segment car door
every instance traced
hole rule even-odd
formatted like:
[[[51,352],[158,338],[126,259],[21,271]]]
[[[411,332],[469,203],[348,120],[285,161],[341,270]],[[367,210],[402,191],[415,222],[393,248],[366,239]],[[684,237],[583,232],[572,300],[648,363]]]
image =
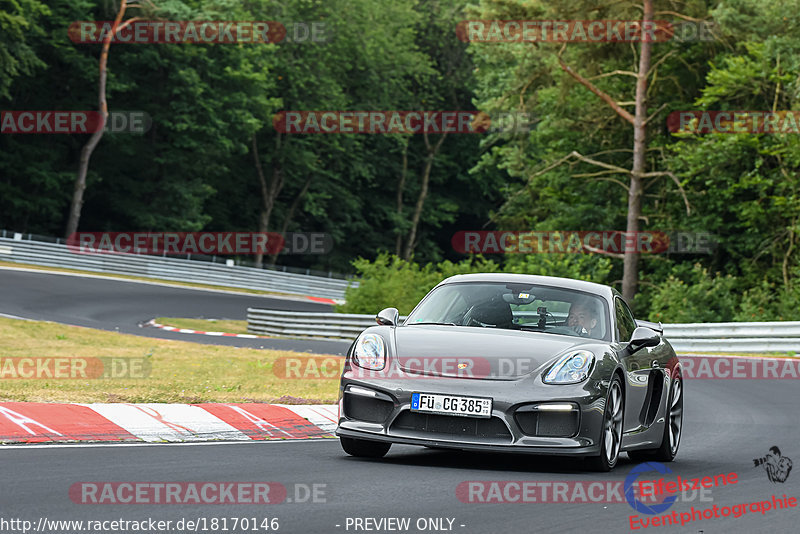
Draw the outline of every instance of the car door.
[[[642,348],[632,354],[628,351],[628,343],[636,327],[636,323],[632,313],[627,305],[621,297],[615,295],[614,306],[618,342],[621,347],[621,359],[626,369],[626,395],[624,425],[624,432],[633,431],[643,426],[646,418],[646,411],[652,391],[650,381],[652,377],[652,359],[649,348]]]

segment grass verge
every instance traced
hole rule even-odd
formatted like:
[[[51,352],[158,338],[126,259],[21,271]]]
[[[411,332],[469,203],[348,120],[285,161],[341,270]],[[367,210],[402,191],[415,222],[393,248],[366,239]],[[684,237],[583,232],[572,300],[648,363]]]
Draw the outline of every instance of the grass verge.
[[[287,351],[253,349],[199,344],[180,341],[154,339],[46,322],[17,320],[0,317],[0,401],[59,402],[155,402],[178,403],[217,402],[277,402],[291,404],[335,403],[338,390],[338,378],[282,378],[280,370],[285,358],[307,358],[312,355]],[[21,370],[31,373],[31,363],[24,367],[19,358],[31,358],[36,365],[51,366],[65,358],[80,358],[90,363],[87,371],[76,370],[76,378],[53,378],[36,368],[37,378],[18,378]],[[146,377],[92,378],[97,362],[94,358],[104,359],[106,372],[113,367],[120,373],[124,367],[137,369],[136,376],[145,373]],[[336,356],[313,355],[320,358],[340,358]]]

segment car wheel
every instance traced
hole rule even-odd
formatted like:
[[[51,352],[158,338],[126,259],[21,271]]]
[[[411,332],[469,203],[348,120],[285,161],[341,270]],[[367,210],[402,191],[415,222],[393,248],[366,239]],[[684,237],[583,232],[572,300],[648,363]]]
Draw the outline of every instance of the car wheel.
[[[601,455],[587,458],[590,468],[595,471],[607,472],[614,468],[619,458],[622,435],[624,407],[624,397],[619,376],[615,374],[610,384],[606,401],[601,438]]]
[[[656,449],[652,449],[636,451],[629,451],[628,454],[631,459],[637,461],[643,461],[652,460],[664,462],[669,462],[673,461],[677,454],[682,432],[683,412],[683,393],[682,380],[680,375],[676,375],[672,383],[668,400],[666,419],[663,433],[661,446]]]
[[[357,457],[376,458],[382,458],[389,450],[392,444],[390,443],[364,440],[346,437],[340,437],[340,442],[343,449],[347,454]]]

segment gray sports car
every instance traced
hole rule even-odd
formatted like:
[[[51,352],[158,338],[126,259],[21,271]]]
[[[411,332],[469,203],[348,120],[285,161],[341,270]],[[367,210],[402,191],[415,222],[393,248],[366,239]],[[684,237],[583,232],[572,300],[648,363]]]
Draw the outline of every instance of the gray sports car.
[[[636,320],[617,290],[594,283],[553,277],[496,273],[460,275],[446,279],[427,294],[401,325],[397,309],[387,308],[376,316],[377,325],[364,330],[348,351],[340,385],[338,434],[344,451],[353,456],[383,457],[394,442],[430,447],[583,456],[593,470],[608,471],[615,466],[622,450],[636,460],[672,461],[677,454],[682,429],[683,389],[681,366],[671,345],[663,338],[662,325]]]

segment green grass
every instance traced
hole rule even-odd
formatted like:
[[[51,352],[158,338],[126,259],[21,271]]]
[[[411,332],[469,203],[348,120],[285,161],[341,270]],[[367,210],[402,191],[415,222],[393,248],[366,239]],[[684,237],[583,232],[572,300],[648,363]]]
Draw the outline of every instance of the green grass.
[[[285,379],[280,376],[281,358],[307,358],[312,355],[287,351],[265,350],[199,344],[180,341],[154,339],[53,323],[0,318],[0,401],[75,402],[154,402],[177,403],[214,402],[278,402],[294,404],[335,403],[338,395],[338,377]],[[19,361],[6,358],[128,358],[149,370],[148,376],[141,378],[45,378],[31,379],[13,378],[13,368],[20,370]],[[342,358],[335,356],[313,355],[320,358],[332,358],[339,364]],[[90,362],[90,368],[96,360],[81,360]],[[273,365],[279,362],[274,373]]]

